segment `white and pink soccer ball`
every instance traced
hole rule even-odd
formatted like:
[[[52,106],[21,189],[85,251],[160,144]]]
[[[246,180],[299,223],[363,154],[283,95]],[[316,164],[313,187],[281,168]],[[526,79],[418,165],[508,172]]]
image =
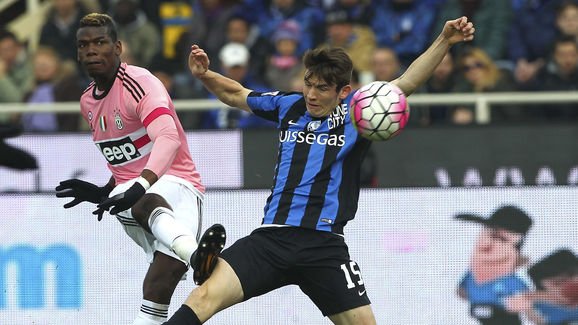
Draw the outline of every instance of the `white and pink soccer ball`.
[[[392,138],[399,134],[407,124],[409,116],[409,106],[407,102],[406,97],[400,88],[391,83],[383,81],[375,81],[362,87],[355,93],[350,102],[350,112],[354,125],[361,136],[371,140],[384,141]]]

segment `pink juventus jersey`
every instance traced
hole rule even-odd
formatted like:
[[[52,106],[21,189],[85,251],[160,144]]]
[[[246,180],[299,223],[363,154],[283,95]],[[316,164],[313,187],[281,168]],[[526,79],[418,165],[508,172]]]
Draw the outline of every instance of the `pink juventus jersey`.
[[[97,92],[96,85],[91,83],[80,99],[81,113],[90,126],[95,144],[103,154],[112,173],[117,185],[139,176],[146,165],[150,156],[153,144],[147,132],[146,127],[159,116],[166,114],[170,115],[176,124],[181,144],[172,163],[165,174],[180,177],[190,182],[203,193],[205,192],[200,176],[190,155],[184,130],[177,116],[171,99],[162,83],[146,69],[121,63],[114,82],[111,88],[103,93]]]

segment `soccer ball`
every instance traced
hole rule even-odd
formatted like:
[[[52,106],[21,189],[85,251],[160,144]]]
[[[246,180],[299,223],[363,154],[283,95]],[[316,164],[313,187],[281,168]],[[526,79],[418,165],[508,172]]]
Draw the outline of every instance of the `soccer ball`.
[[[392,138],[400,133],[407,123],[409,116],[409,106],[403,91],[393,84],[383,81],[375,81],[360,88],[353,96],[350,102],[350,112],[353,123],[356,129],[361,136],[371,140],[384,141]]]

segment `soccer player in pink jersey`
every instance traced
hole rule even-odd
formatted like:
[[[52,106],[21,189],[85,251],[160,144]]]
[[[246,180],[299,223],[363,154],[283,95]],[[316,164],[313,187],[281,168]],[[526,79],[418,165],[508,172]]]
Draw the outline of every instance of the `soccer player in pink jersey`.
[[[77,33],[78,60],[94,81],[88,87],[80,99],[81,113],[91,127],[94,142],[105,158],[112,175],[108,183],[102,187],[76,179],[65,180],[56,187],[56,196],[74,198],[63,207],[70,208],[84,201],[96,203],[98,208],[94,211],[100,221],[105,211],[117,217],[127,233],[149,256],[150,266],[143,282],[143,303],[133,325],[147,325],[160,324],[166,320],[171,297],[178,283],[185,274],[189,265],[194,269],[193,277],[196,284],[200,285],[209,277],[217,262],[217,256],[225,245],[225,228],[219,224],[212,225],[199,240],[202,215],[202,205],[205,189],[190,155],[184,131],[177,116],[171,99],[162,83],[146,69],[122,63],[120,59],[122,49],[113,20],[108,15],[92,13],[82,18]]]

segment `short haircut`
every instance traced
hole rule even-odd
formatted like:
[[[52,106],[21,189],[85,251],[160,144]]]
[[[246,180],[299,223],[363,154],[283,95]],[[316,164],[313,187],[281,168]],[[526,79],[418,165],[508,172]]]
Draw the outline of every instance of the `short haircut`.
[[[6,29],[0,29],[0,40],[9,39],[10,39],[18,43],[20,43],[19,39],[18,39],[14,33]]]
[[[316,77],[332,85],[335,85],[337,91],[350,83],[353,69],[353,64],[349,56],[342,48],[336,47],[332,48],[328,47],[321,47],[316,49],[307,51],[303,58],[304,65],[307,71],[303,79],[307,80],[312,77]]]
[[[84,16],[80,21],[79,28],[90,27],[106,27],[107,33],[114,43],[118,40],[118,36],[115,24],[113,20],[109,15],[98,13],[91,13]]]
[[[554,40],[552,48],[552,53],[554,53],[556,49],[559,45],[567,44],[571,44],[578,48],[578,44],[575,37],[571,35],[560,35]]]

